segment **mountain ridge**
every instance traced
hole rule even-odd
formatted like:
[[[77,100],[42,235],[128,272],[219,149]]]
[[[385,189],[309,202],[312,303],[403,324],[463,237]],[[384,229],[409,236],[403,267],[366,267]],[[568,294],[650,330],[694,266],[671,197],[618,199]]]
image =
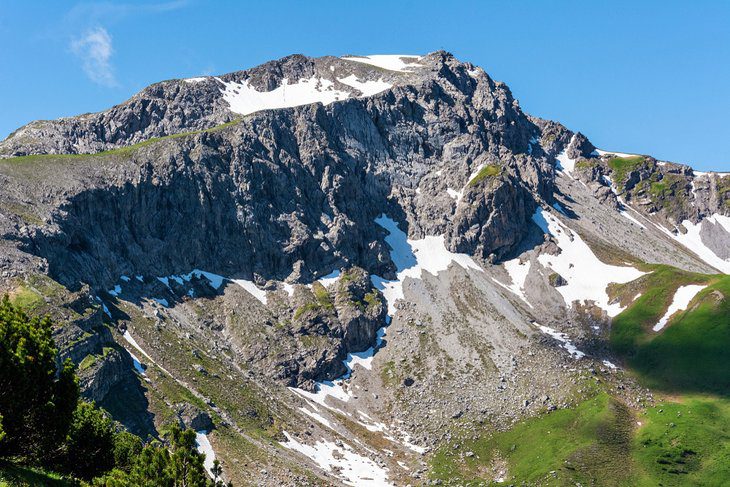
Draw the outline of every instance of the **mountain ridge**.
[[[450,459],[462,466],[478,461],[459,447],[470,437],[503,432],[516,422],[560,410],[576,411],[598,388],[621,421],[652,406],[655,395],[631,374],[631,359],[611,348],[612,319],[636,305],[661,276],[662,264],[677,267],[677,281],[715,286],[717,271],[730,272],[730,177],[638,155],[609,153],[596,149],[588,138],[559,124],[525,114],[507,86],[491,79],[483,70],[441,51],[421,57],[308,58],[296,55],[219,77],[162,82],[105,112],[18,133],[0,144],[0,205],[0,289],[58,320],[55,334],[63,355],[83,365],[82,390],[137,434],[154,436],[171,421],[200,425],[206,415],[216,429],[205,431],[228,479],[265,485],[423,483],[441,478],[435,462]],[[521,471],[500,456],[481,470],[490,482]],[[146,91],[161,93],[169,105],[145,104]],[[672,300],[673,284],[661,289],[662,300]],[[577,480],[560,465],[560,475]]]

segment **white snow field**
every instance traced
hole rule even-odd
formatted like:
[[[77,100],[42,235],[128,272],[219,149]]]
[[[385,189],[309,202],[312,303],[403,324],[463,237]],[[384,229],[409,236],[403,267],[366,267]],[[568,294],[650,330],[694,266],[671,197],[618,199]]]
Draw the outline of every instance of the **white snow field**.
[[[502,264],[512,280],[512,285],[507,286],[495,280],[499,284],[512,292],[522,299],[528,306],[532,307],[527,298],[524,291],[526,279],[530,271],[531,263],[529,260],[521,263],[519,257],[505,262]]]
[[[183,79],[184,82],[194,84],[194,83],[198,83],[206,80],[209,77],[192,77],[194,78],[189,78]]]
[[[243,115],[247,115],[262,110],[300,106],[320,102],[326,105],[338,100],[343,100],[349,97],[349,93],[335,89],[333,81],[313,77],[309,79],[302,79],[292,83],[288,79],[284,79],[281,85],[273,90],[260,92],[245,81],[241,83],[237,82],[226,82],[218,80],[225,85],[222,91],[224,100],[229,103],[231,111]]]
[[[327,79],[314,77],[293,81],[284,78],[281,85],[270,91],[258,91],[246,81],[240,82],[226,82],[216,77],[225,86],[222,90],[223,98],[229,105],[231,111],[242,115],[246,115],[262,110],[294,107],[319,102],[326,105],[339,100],[345,100],[351,96],[350,92],[337,89],[334,82]],[[380,80],[359,80],[356,75],[352,74],[346,77],[338,78],[338,82],[361,91],[363,97],[371,96],[391,88],[393,84]],[[377,57],[375,62],[384,63],[390,66],[396,66],[406,65],[402,61],[394,62],[388,55],[384,59]],[[363,58],[343,58],[360,62],[368,62]]]
[[[459,191],[455,190],[451,188],[447,188],[447,193],[450,197],[458,202],[460,201],[463,196],[463,190]]]
[[[539,208],[531,219],[545,232],[555,237],[561,252],[558,256],[542,254],[537,258],[541,264],[559,274],[567,281],[566,285],[555,288],[562,295],[567,305],[571,306],[574,301],[594,301],[596,305],[605,310],[610,317],[614,317],[623,310],[619,303],[610,304],[606,289],[609,283],[625,283],[638,278],[644,273],[632,267],[623,267],[606,264],[600,261],[577,233],[573,232],[554,216],[543,209]]]
[[[627,209],[622,209],[624,210],[620,210],[620,214],[641,228],[647,229],[645,225],[644,225],[631,215]],[[624,207],[627,208],[629,207]]]
[[[345,443],[336,444],[325,440],[318,440],[312,445],[304,444],[285,431],[283,431],[287,441],[280,444],[284,447],[299,452],[312,460],[323,469],[339,477],[348,485],[367,486],[386,486],[393,485],[388,480],[388,470],[378,465],[368,458],[360,455]]]
[[[565,149],[558,154],[556,164],[558,170],[562,172],[571,177],[572,177],[572,172],[575,168],[575,164],[576,160],[570,158],[567,154]],[[571,139],[571,144],[575,136],[575,134]]]
[[[597,149],[593,152],[597,155],[614,155],[614,156],[623,158],[628,157],[633,157],[637,155],[638,154],[620,153],[622,152],[609,151],[598,149]]]
[[[163,367],[156,362],[143,350],[132,336],[127,329],[123,334],[123,338],[135,349],[151,363],[155,365],[161,369],[164,373],[171,377],[175,377]],[[136,370],[138,371],[146,377],[146,371],[139,362],[139,360],[130,353],[133,357],[133,364]],[[137,364],[139,364],[139,368],[137,368]],[[136,359],[136,365],[134,362]]]
[[[363,97],[372,96],[385,90],[393,86],[389,83],[381,80],[369,81],[360,81],[354,74],[343,78],[338,78],[339,82],[357,89],[361,92]]]
[[[244,289],[258,300],[265,305],[267,304],[267,293],[265,290],[259,289],[253,281],[241,279],[232,279],[232,283],[233,282],[238,285]]]
[[[401,72],[407,72],[417,66],[417,61],[420,60],[421,56],[413,55],[370,55],[366,56],[360,56],[344,57],[341,59],[368,64],[387,70]],[[402,59],[407,59],[412,62],[407,63]]]
[[[131,357],[133,361],[133,366],[136,371],[143,377],[145,381],[150,382],[150,379],[147,377],[145,368],[137,356],[131,352],[127,351]]]
[[[204,467],[207,473],[213,478],[212,470],[214,461],[216,458],[214,451],[207,435],[207,431],[202,430],[196,432],[196,445],[198,452],[205,455],[204,463]]]
[[[692,299],[702,290],[708,286],[704,285],[689,285],[679,287],[675,293],[672,302],[665,313],[653,328],[653,331],[657,332],[663,329],[674,314],[687,308]]]
[[[371,277],[374,286],[382,292],[388,304],[388,312],[391,317],[395,312],[395,302],[403,298],[403,281],[408,277],[420,280],[423,270],[435,275],[444,270],[453,262],[465,269],[483,270],[469,255],[452,253],[446,249],[444,236],[427,236],[422,239],[416,240],[408,239],[405,233],[399,229],[397,223],[385,215],[381,215],[374,221],[389,232],[385,240],[391,248],[390,255],[397,268],[397,278],[393,280],[386,280],[378,276]]]
[[[730,260],[723,259],[717,255],[709,248],[705,244],[702,240],[700,233],[702,222],[695,224],[688,220],[682,221],[682,224],[687,231],[685,234],[680,233],[676,234],[666,231],[664,232],[695,253],[706,263],[726,274],[730,274]],[[724,230],[730,233],[730,217],[718,214],[714,214],[706,219],[710,222],[722,226]]]

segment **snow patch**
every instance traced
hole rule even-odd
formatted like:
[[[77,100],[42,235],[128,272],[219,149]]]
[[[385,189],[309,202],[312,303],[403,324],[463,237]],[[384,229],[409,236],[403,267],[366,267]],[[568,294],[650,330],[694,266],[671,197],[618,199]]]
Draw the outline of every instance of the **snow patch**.
[[[191,78],[183,79],[184,82],[192,84],[198,83],[204,81],[208,79],[208,77],[195,77]]]
[[[367,55],[369,56],[345,57],[341,59],[372,65],[387,70],[399,72],[407,72],[417,67],[421,67],[417,63],[421,58],[420,56],[412,55]],[[405,62],[403,58],[408,59],[410,62]]]
[[[422,239],[416,240],[408,239],[406,235],[398,226],[397,222],[382,214],[374,221],[390,233],[385,238],[386,243],[391,247],[390,255],[397,268],[397,276],[395,280],[386,280],[378,276],[371,276],[372,284],[383,293],[388,304],[388,312],[391,317],[396,313],[395,302],[403,298],[403,281],[408,278],[420,279],[424,271],[436,275],[440,272],[448,269],[449,265],[453,262],[466,269],[482,270],[469,255],[452,253],[446,249],[444,236],[427,236]]]
[[[624,209],[625,210],[620,210],[620,214],[641,228],[646,228],[645,225],[644,225],[631,215],[628,211]]]
[[[151,362],[154,362],[150,356],[140,347],[134,338],[130,334],[129,330],[126,330],[122,335],[125,340],[134,348],[138,351],[147,359]]]
[[[343,402],[347,402],[351,399],[351,395],[343,388],[343,379],[338,379],[334,381],[325,381],[317,382],[315,386],[315,392],[312,392],[297,388],[290,388],[291,391],[301,396],[325,407],[329,409],[335,409],[326,403],[327,398],[330,397],[339,400]]]
[[[451,188],[447,188],[447,192],[450,197],[458,202],[459,201],[460,201],[463,195],[463,190],[461,191],[457,191]]]
[[[614,155],[614,156],[623,158],[626,157],[633,157],[637,155],[638,154],[633,154],[617,152],[613,151],[607,151],[599,149],[594,150],[594,154],[601,156],[606,155]]]
[[[528,306],[532,307],[527,298],[524,291],[526,279],[530,271],[531,263],[529,260],[521,263],[519,257],[502,263],[512,281],[512,285],[507,286],[497,281],[501,285],[515,294],[523,300]]]
[[[316,421],[333,430],[336,431],[333,425],[327,419],[322,416],[317,412],[310,411],[306,408],[300,406],[299,410]]]
[[[229,104],[231,111],[244,115],[264,110],[299,106],[319,102],[325,105],[338,100],[344,100],[351,95],[347,92],[334,89],[334,83],[326,79],[313,77],[308,79],[301,79],[291,84],[288,79],[284,79],[281,85],[273,90],[261,92],[249,85],[248,81],[240,82],[226,82],[219,79],[224,85],[222,92],[224,100]]]
[[[550,336],[561,343],[561,347],[568,351],[568,352],[573,358],[578,359],[582,358],[586,355],[572,344],[567,334],[563,333],[546,326],[534,323],[536,327],[546,334]]]
[[[122,335],[125,340],[126,341],[143,356],[151,363],[157,365],[163,372],[169,376],[175,378],[165,368],[158,364],[140,347],[136,341],[132,336],[128,329]]]
[[[557,169],[567,175],[572,177],[572,173],[575,167],[576,160],[571,158],[567,155],[567,147],[569,147],[576,135],[573,135],[570,142],[563,151],[559,153],[556,159],[556,165]]]
[[[337,281],[340,275],[340,270],[334,270],[329,274],[318,279],[317,280],[326,288],[328,288]]]
[[[205,277],[210,283],[213,288],[217,290],[221,287],[223,283],[226,279],[222,276],[208,272],[196,269],[186,275],[182,276],[185,281],[189,282],[192,278],[194,276],[199,279]]]
[[[380,466],[368,458],[357,453],[347,443],[340,443],[341,446],[326,440],[319,440],[312,445],[307,445],[299,441],[287,432],[283,431],[287,441],[280,443],[283,447],[296,451],[313,460],[318,466],[342,479],[347,485],[370,486],[387,486],[392,485],[388,480],[388,469]]]
[[[241,279],[234,279],[231,281],[238,285],[244,289],[265,305],[267,304],[267,300],[266,291],[259,289],[253,281]]]
[[[196,445],[198,452],[205,455],[204,463],[204,467],[207,473],[213,478],[212,470],[214,462],[216,458],[214,451],[207,435],[207,430],[196,431]]]
[[[598,259],[589,247],[577,233],[573,232],[554,216],[539,207],[532,219],[544,232],[552,235],[556,240],[561,252],[558,256],[542,254],[537,258],[541,264],[559,274],[566,280],[568,284],[554,288],[563,296],[567,305],[571,306],[574,301],[594,301],[596,305],[605,310],[610,317],[614,317],[623,310],[619,303],[609,304],[609,298],[606,292],[606,287],[611,283],[625,283],[638,278],[644,273],[632,267],[622,267],[605,264]]]
[[[283,281],[282,286],[284,290],[290,297],[293,296],[294,292],[294,287],[293,285],[289,283],[284,282]]]
[[[695,224],[688,220],[681,222],[687,231],[685,234],[679,233],[675,234],[664,229],[665,233],[695,253],[706,263],[726,274],[730,274],[730,259],[726,260],[719,257],[709,248],[703,243],[700,233],[702,222]],[[730,218],[717,214],[710,216],[707,220],[720,225],[727,231],[730,232]]]
[[[730,216],[721,215],[716,213],[709,217],[708,220],[723,227],[726,232],[730,233]]]
[[[146,377],[146,370],[137,356],[132,353],[128,351],[129,354],[133,361],[133,366],[136,371],[141,375]]]
[[[339,82],[354,88],[361,92],[363,97],[366,97],[374,95],[392,87],[392,84],[381,80],[371,81],[359,81],[356,76],[353,74],[344,78],[338,78]]]
[[[674,295],[672,302],[665,313],[653,328],[653,331],[657,332],[663,329],[673,315],[678,312],[687,308],[691,300],[702,290],[708,286],[704,285],[686,285],[678,288]]]

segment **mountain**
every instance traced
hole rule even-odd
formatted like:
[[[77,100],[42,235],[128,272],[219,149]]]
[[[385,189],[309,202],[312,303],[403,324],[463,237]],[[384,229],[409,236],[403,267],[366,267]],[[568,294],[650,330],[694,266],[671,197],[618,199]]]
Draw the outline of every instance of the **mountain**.
[[[224,477],[239,485],[403,485],[505,482],[533,485],[709,485],[729,474],[725,458],[730,421],[727,345],[730,340],[730,176],[639,155],[599,150],[581,133],[525,113],[507,86],[445,51],[421,56],[288,57],[224,76],[162,81],[105,112],[27,124],[0,143],[0,290],[31,313],[51,315],[61,356],[76,362],[83,392],[135,434],[155,439],[175,421],[197,430],[200,448],[222,462]]]

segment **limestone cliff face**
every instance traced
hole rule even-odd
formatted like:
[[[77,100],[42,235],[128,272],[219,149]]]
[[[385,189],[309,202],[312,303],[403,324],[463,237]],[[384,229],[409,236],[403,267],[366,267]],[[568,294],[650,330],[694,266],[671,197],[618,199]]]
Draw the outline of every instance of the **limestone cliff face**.
[[[553,153],[570,140],[570,133],[559,125],[551,125],[552,137],[543,150],[541,128],[524,114],[506,86],[493,81],[484,72],[445,53],[435,53],[421,59],[419,69],[393,80],[398,74],[380,75],[394,83],[389,89],[370,97],[258,112],[228,126],[97,155],[64,157],[44,156],[5,160],[0,169],[8,188],[6,207],[18,207],[29,202],[44,224],[29,225],[11,212],[5,232],[19,241],[22,251],[42,258],[52,276],[72,288],[88,282],[95,290],[109,286],[124,274],[167,275],[197,267],[227,275],[243,275],[262,284],[270,279],[309,280],[334,268],[357,265],[373,273],[386,276],[392,268],[382,230],[372,221],[383,212],[403,222],[411,236],[445,234],[448,248],[487,259],[504,256],[521,240],[537,201],[552,199]],[[324,72],[328,57],[314,61],[296,56],[239,75],[268,88],[285,79]],[[192,98],[207,114],[189,118],[213,120],[218,105],[189,93],[181,100],[172,96],[170,103],[182,110]],[[134,128],[114,110],[93,116],[108,129],[117,125]],[[114,140],[130,142],[160,133],[136,130],[134,136]],[[382,73],[357,62],[364,80]],[[93,150],[97,130],[78,138]],[[28,142],[26,153],[45,152],[44,146]],[[496,168],[497,172],[471,180],[485,166]],[[141,114],[134,100],[118,108]],[[191,84],[196,87],[217,82],[213,79]],[[449,195],[458,190],[464,194],[458,201]],[[26,201],[13,200],[20,193]]]

